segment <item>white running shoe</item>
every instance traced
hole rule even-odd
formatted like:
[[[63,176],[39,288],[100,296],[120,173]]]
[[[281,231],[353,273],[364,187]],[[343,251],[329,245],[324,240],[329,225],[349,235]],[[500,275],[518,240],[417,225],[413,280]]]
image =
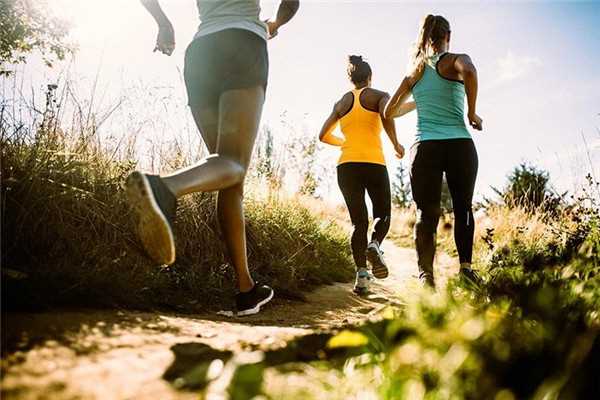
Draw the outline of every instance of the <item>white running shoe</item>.
[[[380,248],[379,244],[376,240],[372,240],[369,244],[367,248],[366,255],[368,261],[371,265],[374,277],[379,279],[383,279],[387,278],[389,273],[388,268],[383,257],[383,252]]]
[[[358,294],[365,294],[369,291],[369,287],[372,279],[371,275],[366,268],[360,268],[356,274],[356,278],[354,287],[353,291]]]

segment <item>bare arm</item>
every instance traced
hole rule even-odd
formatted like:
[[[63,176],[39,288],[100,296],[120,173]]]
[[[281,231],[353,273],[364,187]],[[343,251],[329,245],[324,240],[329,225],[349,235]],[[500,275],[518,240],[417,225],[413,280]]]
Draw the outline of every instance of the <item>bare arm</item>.
[[[468,105],[468,117],[470,125],[477,130],[482,130],[482,119],[477,115],[476,108],[478,88],[478,82],[477,71],[469,56],[467,55],[459,55],[454,62],[454,67],[464,82]]]
[[[319,140],[325,143],[335,146],[342,146],[344,143],[344,139],[337,136],[333,134],[333,130],[334,131],[339,121],[339,115],[337,111],[337,103],[333,109],[331,113],[325,121],[323,125],[319,134]]]
[[[416,108],[416,103],[413,101],[409,101],[411,102],[406,102],[401,104],[397,113],[396,117],[400,117],[406,114],[415,110]]]
[[[403,107],[403,105],[409,97],[411,93],[411,89],[413,85],[414,79],[409,76],[405,77],[385,108],[384,117],[389,119],[398,117],[414,109],[414,102],[413,105]]]
[[[398,158],[402,158],[405,151],[403,147],[399,142],[397,138],[397,134],[396,129],[395,122],[393,118],[385,118],[385,108],[390,97],[388,93],[382,96],[379,102],[379,112],[381,116],[383,126],[386,133],[394,147],[397,154]]]
[[[173,27],[170,21],[162,9],[158,1],[159,0],[141,0],[142,4],[154,18],[159,28],[156,44],[154,51],[159,51],[167,55],[171,55],[175,47],[175,39]]]
[[[276,36],[279,28],[290,21],[297,12],[299,8],[299,0],[282,0],[279,6],[276,16],[275,20],[271,20],[267,22],[269,29],[269,33],[271,37]]]

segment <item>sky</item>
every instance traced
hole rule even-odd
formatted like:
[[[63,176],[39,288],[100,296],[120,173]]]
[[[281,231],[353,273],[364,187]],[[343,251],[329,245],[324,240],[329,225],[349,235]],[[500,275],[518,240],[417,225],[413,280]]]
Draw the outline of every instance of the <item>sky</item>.
[[[390,92],[396,89],[405,73],[411,47],[416,38],[420,19],[428,13],[444,15],[450,22],[452,31],[451,51],[470,54],[478,70],[480,87],[477,113],[484,119],[484,132],[472,132],[479,154],[480,165],[476,193],[477,198],[491,193],[490,186],[503,187],[508,172],[521,161],[529,161],[548,170],[557,189],[574,191],[589,171],[600,177],[600,2],[420,2],[355,0],[351,1],[302,1],[299,13],[269,44],[270,76],[262,123],[285,135],[282,123],[295,126],[303,135],[315,135],[334,104],[350,87],[345,73],[347,56],[356,53],[366,58],[373,69],[373,87]],[[175,27],[177,47],[171,58],[154,52],[156,25],[137,0],[48,0],[53,12],[70,20],[72,25],[71,39],[79,46],[72,62],[50,70],[32,61],[24,70],[35,88],[65,75],[75,76],[83,97],[92,86],[101,94],[96,101],[107,109],[117,101],[126,99],[119,112],[121,117],[136,115],[153,122],[138,130],[147,135],[184,135],[197,137],[186,104],[186,97],[181,75],[184,52],[200,21],[193,0],[163,0],[162,5]],[[397,120],[398,136],[407,149],[413,142],[416,119],[414,113]],[[119,135],[118,129],[129,129],[116,114],[114,121],[103,126],[112,136]],[[334,170],[337,149],[323,149],[323,161]],[[263,2],[263,18],[274,15],[277,2]],[[391,147],[385,145],[390,168],[397,166]],[[335,181],[327,187],[337,196]]]

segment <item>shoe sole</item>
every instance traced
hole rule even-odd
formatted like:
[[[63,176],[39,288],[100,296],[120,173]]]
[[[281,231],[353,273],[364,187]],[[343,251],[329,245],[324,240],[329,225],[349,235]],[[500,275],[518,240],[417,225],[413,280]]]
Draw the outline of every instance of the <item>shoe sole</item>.
[[[375,250],[367,249],[367,259],[372,267],[373,276],[378,279],[384,279],[388,277],[389,271],[387,267],[379,255]]]
[[[353,290],[354,293],[358,295],[364,295],[369,293],[369,289],[367,287],[363,287],[357,288],[356,286]]]
[[[254,308],[241,311],[237,312],[237,316],[247,316],[256,314],[260,312],[260,308],[264,305],[271,301],[274,296],[274,290],[271,290],[271,292],[270,296],[258,303]]]
[[[171,265],[175,260],[175,248],[174,235],[166,217],[158,205],[154,196],[148,180],[142,173],[136,171],[129,175],[126,181],[126,193],[130,203],[137,216],[138,222],[137,227],[139,236],[144,247],[147,253],[152,260],[162,265]]]

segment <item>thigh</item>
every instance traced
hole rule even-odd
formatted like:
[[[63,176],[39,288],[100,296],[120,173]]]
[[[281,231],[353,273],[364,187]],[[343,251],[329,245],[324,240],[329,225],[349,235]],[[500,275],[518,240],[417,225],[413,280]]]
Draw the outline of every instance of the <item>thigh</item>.
[[[185,53],[184,74],[184,78],[188,99],[188,104],[192,110],[205,109],[218,109],[219,99],[221,92],[221,81],[223,80],[221,64],[224,64],[222,51],[219,47],[219,33],[192,40]]]
[[[418,208],[421,209],[432,206],[439,207],[441,199],[441,192],[443,171],[442,156],[440,151],[441,145],[435,141],[423,141],[415,144],[411,149],[411,156],[410,177],[412,196]]]
[[[382,165],[373,164],[368,166],[368,172],[364,174],[367,192],[373,204],[373,217],[375,218],[389,216],[391,212],[391,194],[389,177],[388,172],[386,167]]]
[[[338,166],[337,171],[338,179],[338,183],[348,209],[352,223],[355,225],[368,220],[368,212],[365,200],[365,188],[361,179],[361,171],[358,170],[355,165],[349,164],[343,164]]]
[[[469,206],[472,202],[478,167],[478,158],[474,143],[469,139],[463,140],[454,140],[449,144],[447,157],[448,163],[446,167],[446,176],[449,190],[452,197],[454,208],[458,206]]]
[[[219,106],[219,123],[217,143],[217,153],[222,156],[228,157],[238,162],[246,169],[249,165],[253,149],[259,126],[265,96],[265,92],[263,86],[257,86],[249,88],[229,90],[221,94]]]
[[[188,97],[188,103],[197,127],[208,149],[211,154],[216,152],[219,118],[219,107],[220,87],[215,83],[220,80],[218,64],[221,57],[216,41],[216,36],[209,35],[195,40],[186,48],[184,70],[184,79]]]
[[[213,107],[203,107],[190,108],[197,127],[201,134],[201,135],[210,154],[216,153],[217,149],[218,128],[219,122],[219,112],[218,106]]]

